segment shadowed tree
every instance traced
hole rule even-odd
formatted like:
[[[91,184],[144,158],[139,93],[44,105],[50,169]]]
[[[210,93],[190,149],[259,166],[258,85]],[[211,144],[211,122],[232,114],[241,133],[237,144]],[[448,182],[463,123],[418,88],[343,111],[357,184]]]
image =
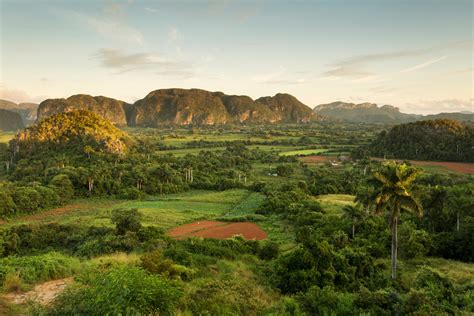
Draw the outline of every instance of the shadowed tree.
[[[361,208],[360,205],[356,204],[358,205],[347,205],[343,207],[344,216],[350,221],[352,226],[351,231],[352,235],[352,239],[354,239],[355,235],[355,231],[356,225],[362,221],[364,217],[364,212]]]
[[[398,222],[399,217],[402,210],[412,212],[421,217],[423,215],[422,210],[422,206],[412,194],[412,184],[420,173],[419,170],[404,164],[398,164],[394,162],[388,162],[383,164],[381,168],[373,173],[376,191],[374,197],[376,215],[384,212],[388,212],[392,237],[391,248],[392,279],[396,279],[397,263],[397,256],[398,238],[397,234]]]
[[[461,216],[468,212],[468,210],[473,210],[473,200],[472,196],[467,188],[462,187],[458,186],[455,186],[448,190],[448,196],[446,205],[448,214],[456,214],[456,231],[459,232],[461,219]]]

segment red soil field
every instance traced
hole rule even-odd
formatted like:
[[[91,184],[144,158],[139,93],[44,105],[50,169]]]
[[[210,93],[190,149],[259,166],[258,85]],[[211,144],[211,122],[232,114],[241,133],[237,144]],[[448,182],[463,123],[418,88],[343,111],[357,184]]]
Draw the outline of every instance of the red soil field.
[[[323,163],[330,160],[331,158],[332,157],[316,155],[310,155],[312,156],[307,156],[299,157],[298,159],[303,162],[306,163],[312,164]]]
[[[253,223],[247,222],[228,223],[213,221],[201,221],[177,227],[171,230],[168,235],[179,239],[189,237],[197,237],[221,239],[225,239],[230,238],[236,235],[240,235],[244,238],[250,240],[262,240],[267,238],[267,234],[257,225]]]
[[[216,221],[211,221],[203,220],[205,221],[200,221],[188,224],[187,224],[177,227],[174,228],[168,232],[168,235],[172,237],[176,237],[180,236],[187,235],[196,231],[216,226],[224,225],[227,223]]]
[[[443,167],[449,170],[465,174],[474,174],[474,163],[449,162],[427,161],[423,161],[407,160],[413,165],[422,167],[425,166],[436,166]],[[379,158],[372,158],[372,159],[381,161],[383,159]],[[394,160],[398,162],[403,162],[403,160]]]
[[[456,172],[467,174],[474,174],[474,163],[465,163],[449,162],[445,162],[423,161],[410,161],[413,165],[422,166],[440,166]]]

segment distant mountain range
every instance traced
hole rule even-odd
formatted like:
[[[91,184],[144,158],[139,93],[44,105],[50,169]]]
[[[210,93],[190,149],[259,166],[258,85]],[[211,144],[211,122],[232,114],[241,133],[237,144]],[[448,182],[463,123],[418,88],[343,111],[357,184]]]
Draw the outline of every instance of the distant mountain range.
[[[314,108],[314,113],[330,118],[334,118],[345,121],[359,123],[403,123],[423,120],[446,119],[453,119],[461,121],[474,121],[474,113],[459,112],[451,113],[442,113],[424,116],[422,115],[401,113],[399,108],[389,105],[384,105],[380,107],[373,103],[366,103],[356,104],[337,101],[332,103],[319,105]]]
[[[38,104],[32,103],[19,103],[19,104],[6,100],[0,99],[0,109],[4,109],[20,114],[24,124],[29,125],[35,122],[37,118],[37,114]]]
[[[425,116],[421,115],[401,113],[397,107],[386,105],[380,107],[373,103],[363,103],[359,104],[340,102],[319,105],[312,109],[291,95],[282,93],[271,96],[262,97],[254,100],[248,96],[228,95],[221,92],[214,92],[198,89],[160,89],[151,92],[146,96],[132,104],[119,100],[102,96],[93,96],[81,94],[72,96],[66,99],[47,99],[39,104],[27,103],[18,104],[4,100],[0,100],[0,109],[6,109],[20,114],[24,125],[28,126],[34,122],[58,113],[81,109],[96,113],[118,126],[156,127],[166,125],[216,125],[234,123],[254,124],[281,123],[305,123],[317,121],[344,121],[358,123],[372,123],[395,124],[415,121],[447,118],[462,121],[474,121],[474,113],[470,112],[443,113]]]

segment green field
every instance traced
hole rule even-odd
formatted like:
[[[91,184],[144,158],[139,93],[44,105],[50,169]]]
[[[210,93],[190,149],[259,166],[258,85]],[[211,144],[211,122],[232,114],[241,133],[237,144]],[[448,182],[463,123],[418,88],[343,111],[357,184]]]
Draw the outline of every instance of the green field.
[[[302,149],[298,150],[284,151],[280,152],[280,155],[286,156],[307,155],[315,155],[327,152],[329,150],[327,149]]]
[[[15,133],[11,132],[0,132],[0,143],[7,143],[14,137]]]
[[[129,201],[97,198],[76,200],[72,204],[40,215],[20,217],[0,225],[5,227],[22,223],[39,222],[46,223],[54,221],[63,224],[107,226],[111,226],[110,220],[111,210],[119,208],[136,208],[143,216],[142,221],[144,225],[151,225],[167,229],[200,219],[211,219],[223,215],[238,216],[253,213],[262,199],[259,195],[242,189],[235,189],[221,192],[196,190],[178,194],[174,194],[163,196],[151,197],[143,201]]]

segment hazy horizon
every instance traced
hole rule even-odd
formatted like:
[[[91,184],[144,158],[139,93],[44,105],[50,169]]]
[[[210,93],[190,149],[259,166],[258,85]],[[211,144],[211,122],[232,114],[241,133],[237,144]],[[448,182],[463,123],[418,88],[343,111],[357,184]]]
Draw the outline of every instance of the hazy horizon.
[[[273,1],[51,1],[22,1],[0,0],[1,31],[0,36],[0,98],[16,102],[39,102],[48,98],[66,98],[74,94],[103,95],[132,103],[153,90],[171,87],[184,88],[197,88],[229,94],[248,95],[253,98],[288,92],[310,107],[337,101],[356,103],[368,102],[399,107],[403,113],[425,114],[474,110],[473,33],[473,3],[465,0],[448,1],[428,0],[404,1],[299,1],[295,2]]]

